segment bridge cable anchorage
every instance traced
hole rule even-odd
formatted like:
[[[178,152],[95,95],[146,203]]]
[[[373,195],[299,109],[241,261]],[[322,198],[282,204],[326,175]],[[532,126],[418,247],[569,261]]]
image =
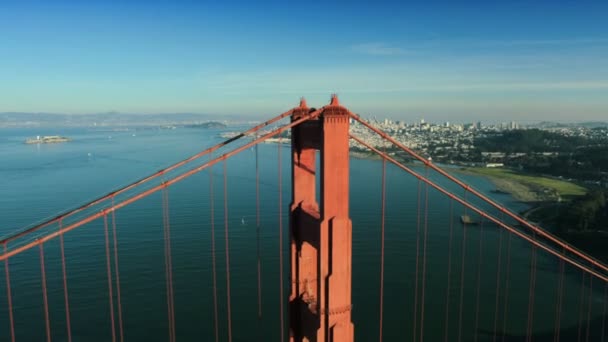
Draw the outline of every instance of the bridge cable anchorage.
[[[379,341],[382,342],[383,340],[383,314],[384,280],[384,269],[385,247],[385,219],[386,197],[386,159],[383,158],[382,167],[382,175],[381,184],[382,188],[381,195],[381,249],[380,257],[381,255],[380,266],[380,277],[379,300]]]
[[[536,260],[537,258],[536,247],[533,245],[531,249],[530,266],[530,280],[529,289],[528,310],[527,333],[527,341],[529,342],[532,340],[532,336],[534,309],[535,292],[536,276]],[[536,235],[533,231],[532,238],[536,241]]]
[[[467,239],[467,223],[464,219],[463,222],[462,253],[461,260],[461,268],[460,291],[459,313],[458,334],[458,341],[460,342],[462,339],[463,302],[464,297],[465,267],[466,247],[467,247],[466,243]],[[465,188],[464,199],[465,204],[467,200],[467,191]],[[467,208],[465,205],[464,210],[464,214],[466,217]]]
[[[280,341],[284,341],[285,336],[284,329],[284,297],[283,260],[283,237],[282,214],[282,165],[281,150],[282,148],[280,140],[277,144],[278,148],[277,156],[278,162],[278,211],[279,243],[279,278],[280,282],[279,293],[280,299],[279,303],[280,307]]]
[[[13,313],[12,297],[10,279],[9,262],[8,258],[4,260],[5,268],[6,289],[7,293],[7,306],[9,319],[11,342],[15,342],[14,320]],[[4,252],[6,255],[7,251],[7,243],[5,242],[3,244]]]
[[[505,284],[504,289],[505,287],[505,293],[503,314],[503,318],[502,337],[501,341],[504,342],[506,337],[507,325],[508,314],[509,294],[510,285],[509,287],[510,279],[511,267],[511,256],[512,234],[509,234],[508,242],[507,247],[507,260],[506,271]]]
[[[586,337],[584,341],[589,342],[590,332],[591,311],[592,306],[593,292],[593,279],[591,276],[590,278],[589,292],[588,301],[587,320],[586,325]]]
[[[172,185],[185,179],[205,169],[237,154],[255,145],[279,134],[306,121],[316,118],[325,110],[322,108],[306,115],[294,121],[284,125],[250,142],[236,148],[216,158],[209,162],[184,172],[176,176],[162,184],[157,185],[130,197],[112,207],[106,210],[117,210],[159,191],[164,187]],[[62,234],[72,230],[103,216],[105,212],[101,211],[96,213],[88,215],[74,223],[61,229],[61,230],[46,235],[36,240],[24,244],[0,256],[0,261],[4,260],[50,240]],[[1,244],[33,231],[32,229],[27,230],[0,241]],[[113,194],[119,193],[116,191],[102,199],[107,199]],[[224,146],[218,143],[214,148],[218,146]],[[75,213],[75,211],[71,211],[69,214]],[[65,213],[62,217],[67,217]],[[76,211],[82,211],[78,208]]]
[[[406,146],[402,144],[382,131],[362,119],[358,116],[349,112],[349,116],[394,145],[431,168],[454,183],[465,189],[492,206],[502,211],[522,225],[541,236],[574,254],[605,272],[608,273],[608,266],[604,264],[592,257],[582,252],[564,241],[536,226],[530,223],[516,214],[508,210],[499,204],[470,186],[424,158]],[[596,272],[592,273],[607,282],[608,278],[601,276]],[[379,154],[381,153],[377,149],[373,149]],[[396,163],[391,157],[391,162]]]
[[[228,139],[216,145],[202,151],[164,169],[162,169],[152,174],[89,202],[75,209],[58,215],[46,221],[32,227],[0,240],[0,244],[4,244],[43,228],[49,225],[59,221],[100,203],[115,196],[125,192],[151,180],[155,179],[167,173],[215,151],[243,137],[259,131],[264,128],[284,118],[290,116],[293,112],[293,108],[267,121],[240,133],[234,137]],[[321,111],[316,111],[319,113],[309,113],[310,117],[305,117],[303,121],[319,115]],[[297,122],[294,126],[298,124]]]
[[[479,227],[479,233],[478,256],[477,270],[476,291],[476,298],[475,321],[474,338],[475,342],[479,341],[478,340],[479,322],[479,309],[481,286],[481,275],[483,255],[483,241],[484,231],[483,220],[480,220]]]
[[[167,294],[167,305],[169,338],[170,342],[175,342],[175,325],[174,302],[172,267],[172,254],[171,250],[170,227],[169,197],[168,190],[169,189],[167,182],[163,182],[162,198],[163,218],[164,245],[165,257],[166,284]]]
[[[581,340],[582,331],[583,309],[584,303],[585,281],[585,272],[581,272],[582,274],[582,278],[580,295],[579,300],[579,311],[578,328],[577,341],[580,342]]]
[[[493,335],[493,342],[496,342],[497,335],[498,315],[499,306],[500,290],[500,285],[502,265],[502,250],[504,230],[501,229],[499,233],[498,252],[497,264],[496,266],[497,272],[496,281],[495,310],[494,314]],[[504,220],[504,213],[501,213],[501,220]]]
[[[228,223],[227,186],[227,161],[228,160],[224,159],[223,164],[223,180],[224,202],[224,219],[225,241],[225,251],[226,273],[226,287],[227,309],[228,335],[228,341],[231,342],[232,340],[232,332],[231,309],[231,297],[230,274],[230,266],[229,239]]]
[[[533,239],[525,233],[518,230],[488,214],[483,210],[471,204],[456,196],[436,183],[428,179],[420,179],[443,194],[455,200],[469,209],[491,222],[496,224],[502,228],[517,236],[528,243],[547,252],[552,255],[563,259],[577,268],[608,283],[608,276],[600,273],[572,258],[564,256],[550,247]],[[351,134],[350,137],[361,144],[378,154],[388,159],[389,161],[403,170],[413,175],[418,175],[413,170],[380,151],[357,137]],[[578,255],[567,246],[559,245],[574,254]],[[598,266],[597,262],[591,264],[603,270],[603,265]],[[541,235],[538,231],[534,232]],[[509,215],[506,211],[505,213]]]
[[[105,244],[106,262],[107,278],[108,286],[109,308],[110,313],[111,329],[112,341],[114,342],[116,341],[115,322],[114,316],[113,297],[113,288],[112,283],[111,264],[110,256],[109,237],[108,222],[107,213],[107,209],[104,209],[103,212],[104,228]]]
[[[425,307],[425,296],[426,276],[427,254],[428,225],[428,217],[429,195],[429,189],[428,184],[425,183],[425,188],[424,219],[424,226],[423,247],[422,268],[421,305],[420,332],[420,342],[424,342],[424,329]],[[428,165],[425,165],[425,178],[429,178],[429,170]]]
[[[454,201],[450,200],[449,223],[449,235],[448,258],[447,286],[446,295],[445,318],[445,333],[444,342],[449,342],[448,335],[449,337],[449,318],[450,296],[451,284],[452,262],[453,236],[454,226]]]
[[[214,323],[215,341],[219,342],[218,311],[217,283],[216,260],[216,248],[215,237],[214,208],[214,197],[213,174],[213,170],[212,166],[209,170],[209,190],[210,212],[210,220],[211,242],[212,271],[213,287],[214,313]],[[210,155],[210,159],[214,159],[212,155]]]
[[[121,294],[120,277],[118,255],[117,228],[116,221],[115,210],[112,210],[112,232],[113,240],[114,262],[115,280],[117,300],[117,304],[119,328],[119,337],[121,342],[125,341],[124,340],[123,326],[122,313]],[[114,206],[114,195],[111,201],[112,206]],[[61,239],[63,239],[63,235],[61,235]],[[66,299],[67,302],[67,296]]]
[[[560,333],[561,317],[563,297],[564,280],[565,264],[563,259],[560,259],[560,266],[559,270],[560,276],[558,284],[557,299],[556,304],[554,338],[554,342],[558,342],[560,339]],[[562,249],[562,253],[565,253],[565,250]]]
[[[261,269],[260,246],[260,185],[259,162],[259,146],[257,143],[255,146],[255,162],[256,184],[256,245],[257,267],[257,282],[258,316],[258,320],[261,321],[262,317],[262,300],[261,277]],[[258,332],[261,332],[261,326],[258,326]],[[258,336],[259,340],[261,340],[261,336]]]
[[[51,336],[49,310],[48,297],[47,292],[47,288],[46,275],[44,257],[44,249],[43,244],[40,244],[39,247],[40,262],[41,276],[41,285],[43,297],[44,310],[46,337],[47,341],[50,342],[51,340]]]
[[[60,242],[60,248],[62,268],[63,287],[64,295],[65,312],[66,322],[66,328],[67,338],[68,342],[72,342],[71,331],[71,326],[70,315],[69,302],[67,282],[67,276],[65,254],[64,237],[62,233],[59,238]],[[61,230],[64,220],[60,219],[58,225]]]

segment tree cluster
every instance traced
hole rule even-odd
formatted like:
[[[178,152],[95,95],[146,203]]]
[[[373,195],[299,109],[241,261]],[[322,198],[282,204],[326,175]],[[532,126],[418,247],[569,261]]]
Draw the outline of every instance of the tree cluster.
[[[590,231],[608,231],[608,207],[607,203],[608,195],[608,190],[595,189],[591,191],[584,196],[576,199],[569,203],[565,204],[566,208],[561,209],[557,219],[558,229],[563,232],[577,231],[581,232]]]
[[[536,129],[529,129],[527,130],[519,130],[505,131],[497,134],[480,137],[475,140],[475,145],[481,152],[504,152],[508,154],[513,153],[528,153],[551,152],[571,152],[575,150],[577,146],[581,146],[587,144],[587,138],[567,136],[557,133]]]

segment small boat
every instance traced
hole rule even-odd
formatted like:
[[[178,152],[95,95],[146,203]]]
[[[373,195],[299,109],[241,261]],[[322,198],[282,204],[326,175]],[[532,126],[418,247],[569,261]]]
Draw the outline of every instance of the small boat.
[[[245,225],[245,221],[243,217],[241,221],[242,225]]]
[[[469,215],[461,215],[460,219],[462,224],[476,225],[480,223],[478,221],[474,221]]]

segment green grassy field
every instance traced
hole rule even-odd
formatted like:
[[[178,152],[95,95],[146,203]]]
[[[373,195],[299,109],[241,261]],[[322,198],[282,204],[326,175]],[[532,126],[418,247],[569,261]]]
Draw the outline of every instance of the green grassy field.
[[[518,182],[528,186],[554,190],[558,192],[563,197],[581,196],[587,193],[587,189],[583,187],[573,183],[557,179],[520,173],[514,171],[509,169],[499,168],[467,168],[463,171],[494,178],[510,180]]]

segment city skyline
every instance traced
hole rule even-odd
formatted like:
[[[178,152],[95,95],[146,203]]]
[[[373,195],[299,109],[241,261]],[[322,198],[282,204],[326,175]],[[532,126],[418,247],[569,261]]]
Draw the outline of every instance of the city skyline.
[[[93,1],[83,4],[67,0],[52,3],[20,2],[0,4],[0,25],[3,61],[0,65],[0,112],[28,112],[95,113],[113,111],[128,113],[152,113],[185,112],[241,115],[255,118],[282,111],[296,104],[299,96],[305,96],[311,105],[326,105],[330,93],[338,93],[342,101],[358,113],[400,119],[409,114],[432,121],[591,121],[604,119],[608,113],[608,29],[604,22],[608,3],[557,4],[549,2],[493,5],[485,3],[420,5],[387,3],[373,5],[362,3],[343,5],[313,3],[297,6],[277,2],[256,6],[242,1],[226,5],[186,2],[135,2],[119,5]]]

